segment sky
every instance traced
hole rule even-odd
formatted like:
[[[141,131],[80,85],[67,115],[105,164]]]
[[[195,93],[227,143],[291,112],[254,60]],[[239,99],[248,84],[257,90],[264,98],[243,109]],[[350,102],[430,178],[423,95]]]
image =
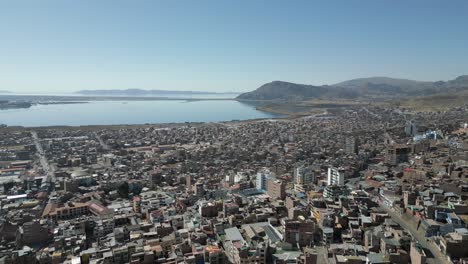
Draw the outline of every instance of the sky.
[[[164,1],[74,0],[0,0],[0,89],[21,93],[68,93],[85,89],[125,89],[129,88],[225,92],[230,91],[241,92],[253,90],[265,83],[277,80],[316,85],[331,84],[354,78],[377,76],[384,76],[432,81],[453,79],[468,72],[468,1],[464,0],[387,0],[325,0],[321,1],[247,0],[243,1],[221,0]]]

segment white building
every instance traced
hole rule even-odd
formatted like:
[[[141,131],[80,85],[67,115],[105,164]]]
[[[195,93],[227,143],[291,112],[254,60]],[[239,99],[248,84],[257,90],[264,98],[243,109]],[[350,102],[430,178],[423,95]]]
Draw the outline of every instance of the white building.
[[[344,184],[344,174],[339,172],[339,170],[338,169],[333,167],[329,167],[328,170],[327,185],[332,185],[343,186]]]

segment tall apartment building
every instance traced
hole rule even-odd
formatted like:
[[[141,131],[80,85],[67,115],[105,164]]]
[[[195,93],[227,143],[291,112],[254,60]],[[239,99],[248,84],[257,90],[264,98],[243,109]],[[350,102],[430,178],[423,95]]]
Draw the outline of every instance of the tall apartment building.
[[[205,195],[205,190],[202,182],[200,181],[195,184],[195,195],[199,197],[201,197]]]
[[[340,186],[344,185],[344,174],[340,172],[337,168],[331,167],[329,167],[328,170],[327,181],[327,185],[335,185]]]
[[[418,131],[416,124],[414,121],[408,121],[405,126],[405,132],[407,136],[413,136],[417,135]]]
[[[309,184],[314,182],[314,174],[311,168],[307,166],[303,165],[297,167],[294,171],[294,187],[295,191],[299,192],[303,192],[307,191],[308,188],[307,188]]]
[[[353,154],[358,154],[358,147],[359,143],[358,139],[353,136],[347,136],[345,140],[345,149],[346,153]]]
[[[263,169],[257,173],[256,180],[256,187],[258,190],[265,191],[267,190],[267,179],[272,178],[275,176],[267,169]]]
[[[308,184],[313,182],[314,180],[314,174],[311,168],[303,165],[298,167],[297,167],[294,172],[294,178],[295,184]]]

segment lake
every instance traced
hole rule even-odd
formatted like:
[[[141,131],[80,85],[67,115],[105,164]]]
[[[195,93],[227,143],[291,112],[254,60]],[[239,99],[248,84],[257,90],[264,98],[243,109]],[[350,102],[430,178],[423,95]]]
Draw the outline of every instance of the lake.
[[[256,110],[255,106],[231,100],[192,101],[172,100],[168,101],[162,100],[158,101],[91,101],[87,103],[75,104],[64,104],[34,105],[30,108],[24,109],[16,109],[0,110],[0,124],[5,124],[9,126],[23,126],[27,127],[64,125],[69,126],[94,125],[146,124],[196,122],[213,122],[278,117],[278,115]]]

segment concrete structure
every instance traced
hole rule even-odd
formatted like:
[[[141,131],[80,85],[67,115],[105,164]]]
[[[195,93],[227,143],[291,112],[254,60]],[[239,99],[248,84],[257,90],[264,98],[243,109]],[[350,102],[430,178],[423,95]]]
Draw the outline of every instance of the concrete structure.
[[[314,244],[315,224],[312,220],[305,220],[302,216],[302,220],[286,220],[284,223],[284,231],[285,229],[284,240],[285,242],[290,243],[295,247],[301,248],[307,246],[312,247]]]
[[[413,136],[417,135],[418,131],[416,123],[412,120],[410,121],[408,121],[405,126],[405,132],[407,136]]]
[[[273,199],[275,199],[284,200],[286,197],[286,183],[280,180],[272,178],[269,178],[267,181],[267,192],[269,196]]]
[[[347,136],[345,140],[345,152],[349,154],[358,154],[358,147],[359,141],[356,137],[352,136]]]
[[[425,264],[427,256],[426,255],[423,248],[418,244],[412,241],[410,251],[410,255],[411,263],[414,264]]]
[[[294,171],[294,185],[295,191],[300,192],[304,192],[308,190],[308,185],[313,183],[315,178],[313,172],[311,168],[304,165],[302,165],[297,167]]]
[[[267,190],[267,181],[268,179],[273,177],[273,174],[267,169],[263,169],[257,173],[256,178],[256,187],[258,190],[265,191]]]
[[[333,185],[340,186],[344,185],[344,174],[340,172],[337,168],[331,167],[328,168],[327,179],[327,185]]]

